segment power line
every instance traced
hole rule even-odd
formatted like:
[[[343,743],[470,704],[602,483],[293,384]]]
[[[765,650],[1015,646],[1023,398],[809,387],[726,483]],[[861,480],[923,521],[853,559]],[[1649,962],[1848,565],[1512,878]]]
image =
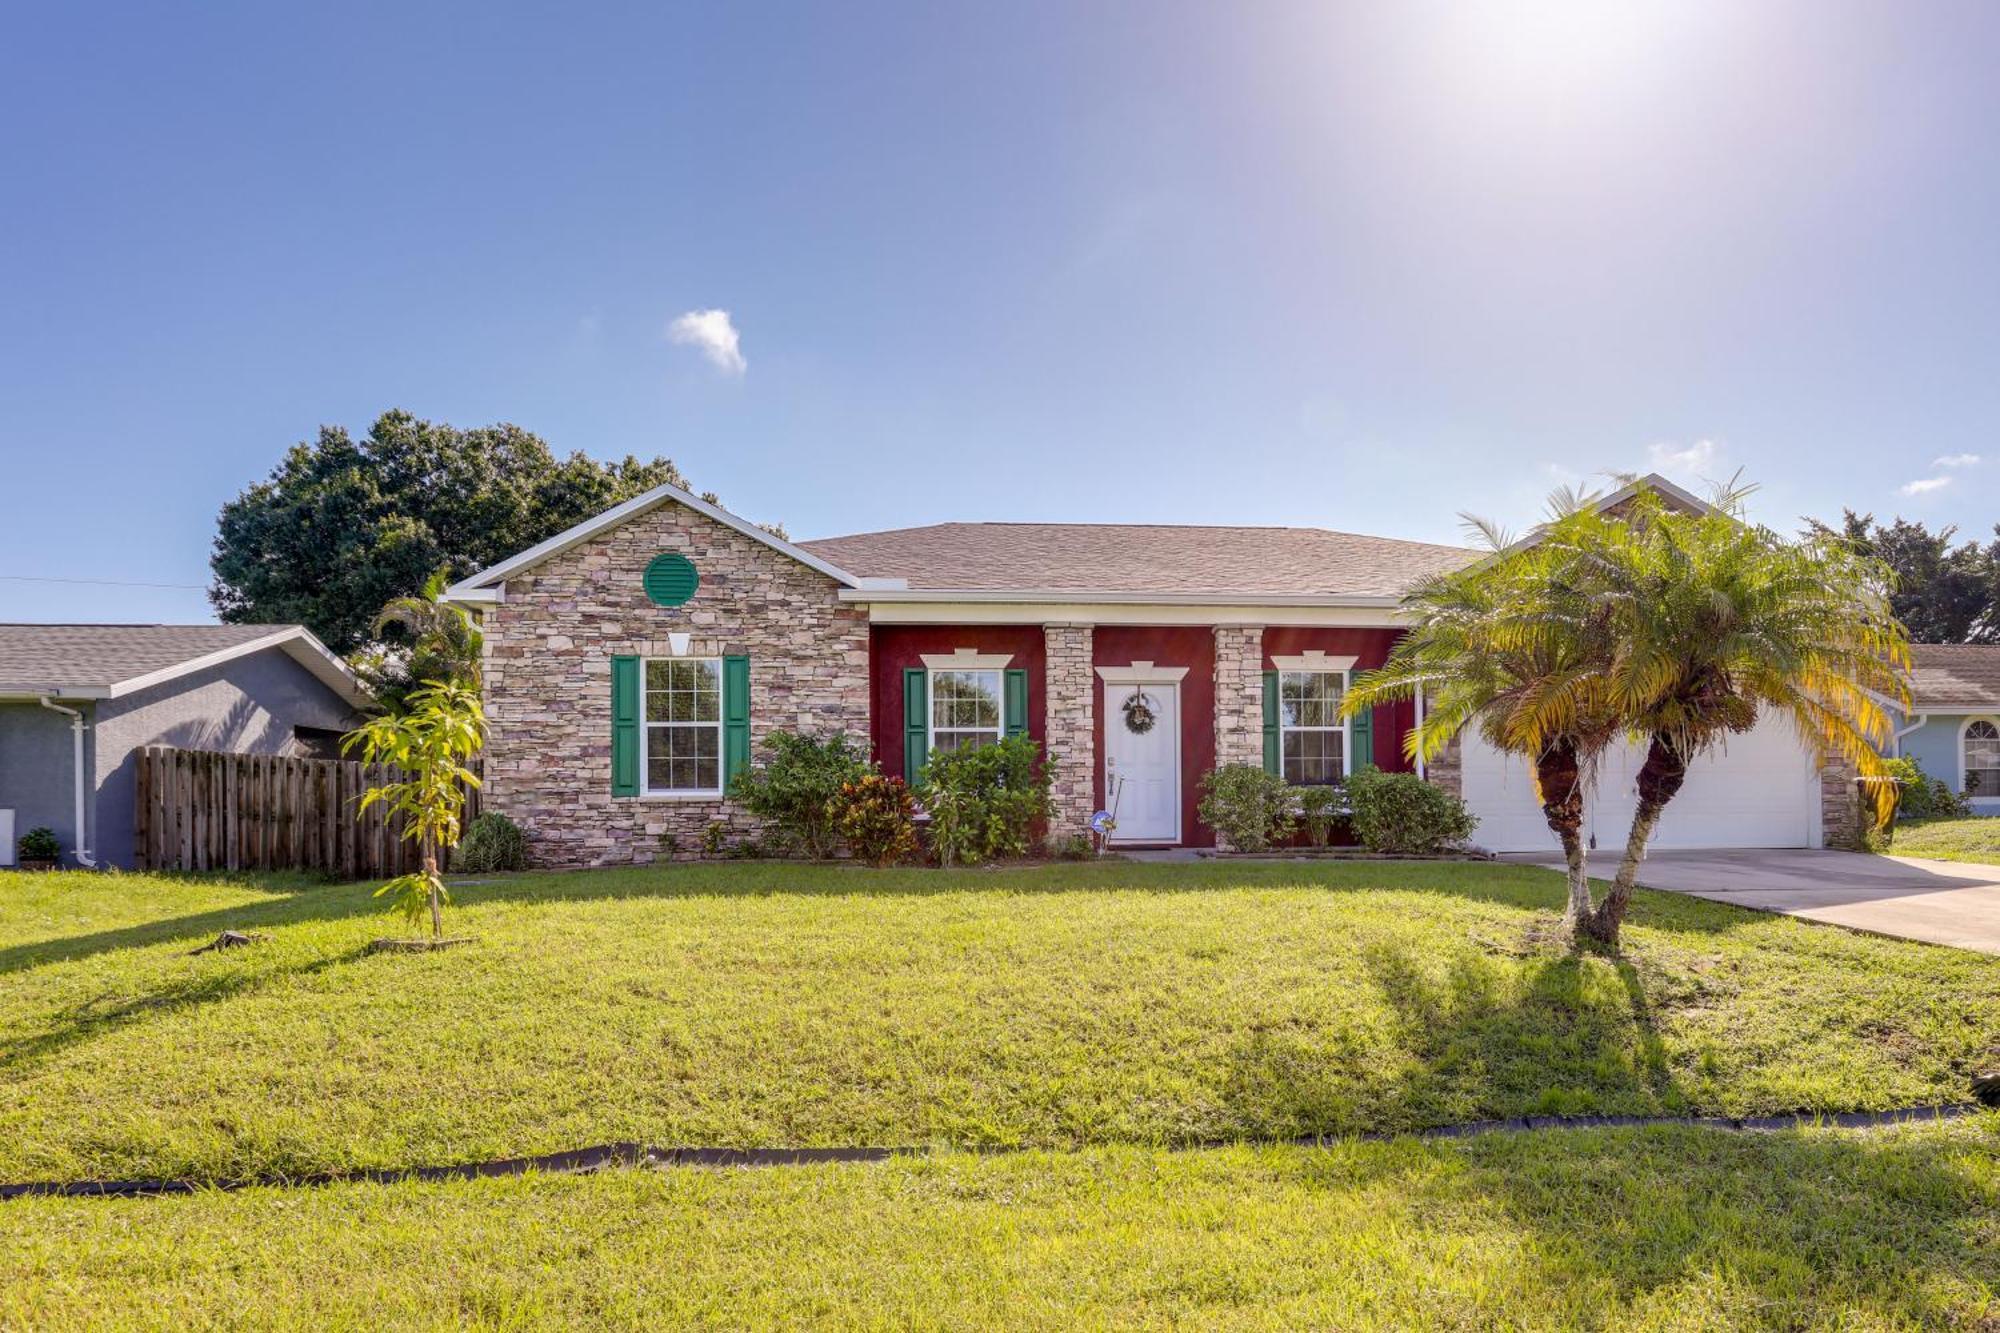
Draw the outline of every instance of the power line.
[[[209,586],[176,583],[146,582],[83,578],[44,576],[0,575],[0,581],[38,582],[64,584],[82,584],[104,586],[165,589],[181,589],[206,591]]]

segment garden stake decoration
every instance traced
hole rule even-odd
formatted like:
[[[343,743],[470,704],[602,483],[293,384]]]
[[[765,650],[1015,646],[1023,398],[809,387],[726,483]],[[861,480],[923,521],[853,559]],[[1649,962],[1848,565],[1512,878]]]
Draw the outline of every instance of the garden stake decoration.
[[[428,681],[408,697],[404,714],[378,716],[343,738],[342,754],[358,749],[365,762],[387,764],[403,771],[404,779],[368,789],[359,800],[357,816],[379,801],[406,818],[404,837],[419,841],[422,868],[384,883],[373,896],[390,897],[413,926],[429,911],[432,945],[442,943],[442,908],[450,899],[440,873],[441,853],[459,843],[467,789],[481,785],[465,763],[483,747],[487,727],[477,691],[455,682]]]

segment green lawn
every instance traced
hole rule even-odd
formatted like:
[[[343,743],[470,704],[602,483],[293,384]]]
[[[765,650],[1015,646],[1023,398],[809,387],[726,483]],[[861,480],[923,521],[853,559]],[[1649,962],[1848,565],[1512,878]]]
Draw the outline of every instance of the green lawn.
[[[1890,852],[1895,855],[1955,861],[2000,864],[2000,817],[1970,817],[1959,819],[1914,820],[1897,824]]]
[[[2000,1056],[2000,959],[1871,937],[1671,895],[1640,895],[1624,960],[1570,958],[1553,938],[1561,881],[1542,869],[1484,864],[1108,864],[988,871],[895,873],[759,864],[537,876],[463,888],[452,927],[478,937],[472,948],[428,956],[367,954],[367,940],[391,930],[364,887],[72,875],[0,877],[0,1179],[241,1174],[464,1160],[631,1139],[658,1144],[1160,1145],[1399,1128],[1526,1112],[1760,1111],[1867,1108],[1964,1098],[1967,1074]],[[226,926],[269,933],[265,944],[193,958],[186,951]]]
[[[1705,1130],[1583,1131],[1466,1141],[1171,1153],[1133,1147],[801,1169],[620,1171],[594,1177],[265,1191],[154,1200],[25,1200],[0,1207],[0,1325],[27,1328],[332,1328],[788,1326],[1078,1328],[1104,1327],[1765,1329],[1993,1328],[2000,1307],[2000,1114],[1942,1127],[1738,1137]]]

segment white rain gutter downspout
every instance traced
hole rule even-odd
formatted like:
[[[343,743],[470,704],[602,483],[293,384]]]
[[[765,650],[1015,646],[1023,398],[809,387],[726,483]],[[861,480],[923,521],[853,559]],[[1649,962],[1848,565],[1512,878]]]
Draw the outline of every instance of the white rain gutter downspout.
[[[80,867],[87,869],[98,869],[96,860],[85,844],[86,822],[86,777],[84,767],[84,716],[81,711],[55,703],[48,695],[39,698],[40,707],[70,717],[73,742],[74,806],[75,845],[73,854]]]
[[[1909,725],[1893,731],[1890,740],[1891,758],[1901,758],[1901,739],[1923,726],[1928,720],[1928,713],[1920,713],[1912,714],[1912,719]]]

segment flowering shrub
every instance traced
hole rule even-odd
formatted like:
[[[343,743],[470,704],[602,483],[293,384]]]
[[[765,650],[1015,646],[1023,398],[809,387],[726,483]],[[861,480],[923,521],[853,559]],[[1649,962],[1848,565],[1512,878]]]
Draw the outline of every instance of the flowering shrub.
[[[835,825],[855,858],[877,867],[885,867],[908,859],[916,850],[914,798],[902,778],[870,774],[844,784],[834,799]]]

